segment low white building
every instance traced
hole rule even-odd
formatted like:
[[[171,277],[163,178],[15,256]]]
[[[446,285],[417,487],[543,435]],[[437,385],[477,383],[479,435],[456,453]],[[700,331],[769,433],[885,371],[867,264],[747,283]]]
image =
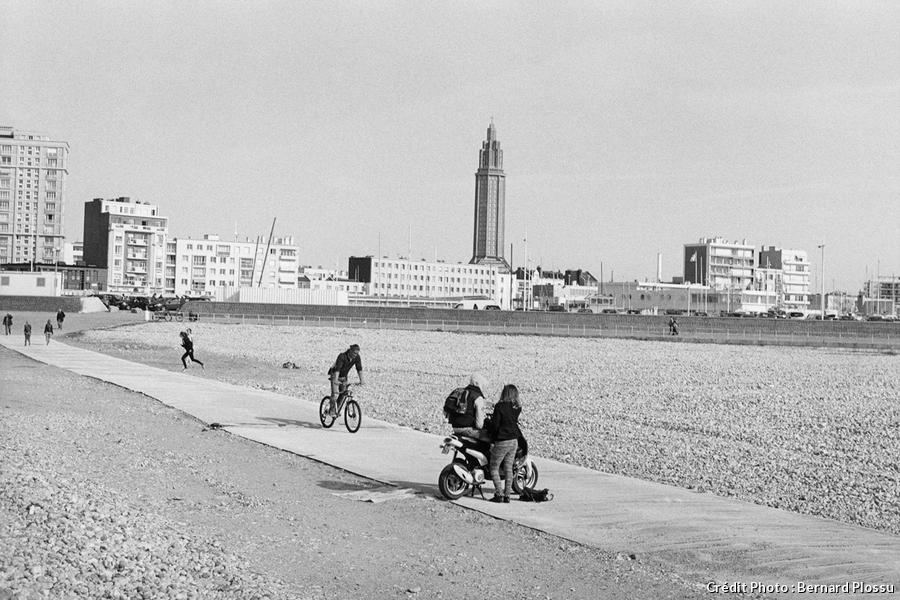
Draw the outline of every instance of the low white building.
[[[63,274],[43,271],[39,272],[30,271],[0,271],[0,296],[60,296],[63,288]]]
[[[225,241],[212,234],[206,234],[201,239],[177,238],[167,243],[166,272],[166,293],[177,295],[217,295],[218,288],[233,288],[250,287],[298,289],[298,248],[295,244],[292,236],[273,238],[270,244],[266,239],[251,241]]]
[[[490,264],[449,263],[441,261],[411,260],[404,258],[379,258],[371,256],[350,257],[348,267],[348,280],[364,284],[360,293],[376,304],[380,298],[386,304],[419,302],[427,305],[432,301],[456,298],[486,297],[503,309],[511,309],[512,275],[502,265]]]

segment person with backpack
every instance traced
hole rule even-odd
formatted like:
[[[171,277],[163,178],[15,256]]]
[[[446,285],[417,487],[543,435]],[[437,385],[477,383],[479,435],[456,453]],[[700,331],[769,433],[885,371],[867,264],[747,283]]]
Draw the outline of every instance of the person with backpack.
[[[360,348],[358,344],[352,344],[347,351],[339,354],[334,363],[329,369],[327,373],[331,382],[331,394],[329,412],[330,416],[337,417],[337,409],[336,405],[339,394],[343,393],[347,389],[348,385],[347,381],[350,369],[355,366],[359,380],[359,385],[363,385],[364,381],[362,371],[362,366],[360,354]]]
[[[486,379],[479,372],[471,375],[468,386],[464,388],[457,388],[451,395],[455,406],[451,407],[445,401],[445,412],[454,434],[468,437],[487,442],[491,441],[490,434],[484,429],[486,417],[485,399],[482,391],[487,385]]]
[[[489,431],[493,443],[490,453],[490,472],[495,491],[494,495],[490,501],[497,503],[509,503],[513,480],[513,470],[518,444],[518,440],[521,434],[518,424],[518,419],[521,409],[518,390],[515,385],[507,384],[503,389],[496,405],[490,422]],[[504,471],[505,483],[501,485],[500,471],[501,465]]]
[[[56,314],[57,328],[60,332],[62,329],[63,322],[66,316],[62,309],[61,308],[59,308]]]

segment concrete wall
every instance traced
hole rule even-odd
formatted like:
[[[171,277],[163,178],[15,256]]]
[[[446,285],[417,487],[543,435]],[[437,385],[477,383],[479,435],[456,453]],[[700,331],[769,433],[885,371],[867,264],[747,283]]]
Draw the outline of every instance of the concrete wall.
[[[77,297],[51,297],[29,296],[0,296],[0,312],[4,313],[9,312],[43,312],[54,313],[61,307],[65,313],[77,313],[82,311],[82,299]]]
[[[508,311],[496,311],[422,308],[253,304],[206,302],[189,302],[181,311],[188,312],[245,315],[283,316],[313,318],[359,319],[391,321],[420,321],[456,323],[490,326],[513,331],[517,328],[549,327],[596,330],[632,331],[636,335],[644,333],[655,335],[667,333],[669,316],[661,315],[635,315]],[[867,338],[871,337],[900,339],[900,323],[841,321],[829,321],[677,316],[681,335],[728,336],[751,338],[755,336],[770,337],[802,337]]]

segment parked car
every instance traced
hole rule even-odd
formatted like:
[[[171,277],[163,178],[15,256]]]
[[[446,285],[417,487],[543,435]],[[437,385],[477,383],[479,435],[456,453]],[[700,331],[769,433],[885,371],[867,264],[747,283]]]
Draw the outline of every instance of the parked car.
[[[149,308],[151,301],[149,297],[143,296],[131,296],[124,299],[128,309],[135,310],[144,310]]]
[[[576,313],[587,314],[593,314],[593,311],[589,308],[579,308]]]
[[[115,308],[125,310],[129,308],[123,296],[117,294],[107,293],[101,293],[96,296],[110,309]]]

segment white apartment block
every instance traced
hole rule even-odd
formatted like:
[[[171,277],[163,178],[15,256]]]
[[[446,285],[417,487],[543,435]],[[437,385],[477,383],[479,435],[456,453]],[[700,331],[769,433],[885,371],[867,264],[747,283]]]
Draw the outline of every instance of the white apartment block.
[[[702,238],[696,244],[684,244],[684,282],[704,284],[714,290],[744,290],[752,285],[755,253],[754,246],[746,244],[746,240],[730,242],[720,237]]]
[[[487,297],[504,309],[511,308],[512,277],[504,265],[451,263],[424,260],[416,261],[403,258],[381,258],[367,256],[363,257],[349,257],[348,278],[352,281],[364,283],[364,294],[373,298],[419,300],[426,300],[473,297]]]
[[[58,260],[63,248],[62,227],[69,147],[67,142],[53,140],[48,136],[32,132],[19,131],[7,126],[0,126],[0,263],[42,262],[51,263]]]
[[[84,249],[82,241],[76,241],[72,242],[64,242],[61,260],[64,264],[71,265],[76,265],[83,264],[83,251]]]
[[[108,290],[113,293],[149,295],[162,293],[164,289],[163,270],[168,232],[168,218],[160,216],[158,206],[124,197],[110,199],[96,199],[85,203],[83,257],[86,265],[106,268],[108,272],[107,283]]]
[[[270,244],[267,239],[255,241],[223,241],[218,235],[206,234],[201,239],[177,238],[170,241],[167,246],[165,293],[179,296],[202,295],[217,296],[219,291],[224,288],[258,287],[298,289],[298,249],[292,236],[273,238]]]
[[[803,311],[809,309],[809,297],[810,265],[806,251],[779,248],[774,246],[760,249],[758,264],[761,269],[772,269],[781,271],[781,303],[784,310]]]

